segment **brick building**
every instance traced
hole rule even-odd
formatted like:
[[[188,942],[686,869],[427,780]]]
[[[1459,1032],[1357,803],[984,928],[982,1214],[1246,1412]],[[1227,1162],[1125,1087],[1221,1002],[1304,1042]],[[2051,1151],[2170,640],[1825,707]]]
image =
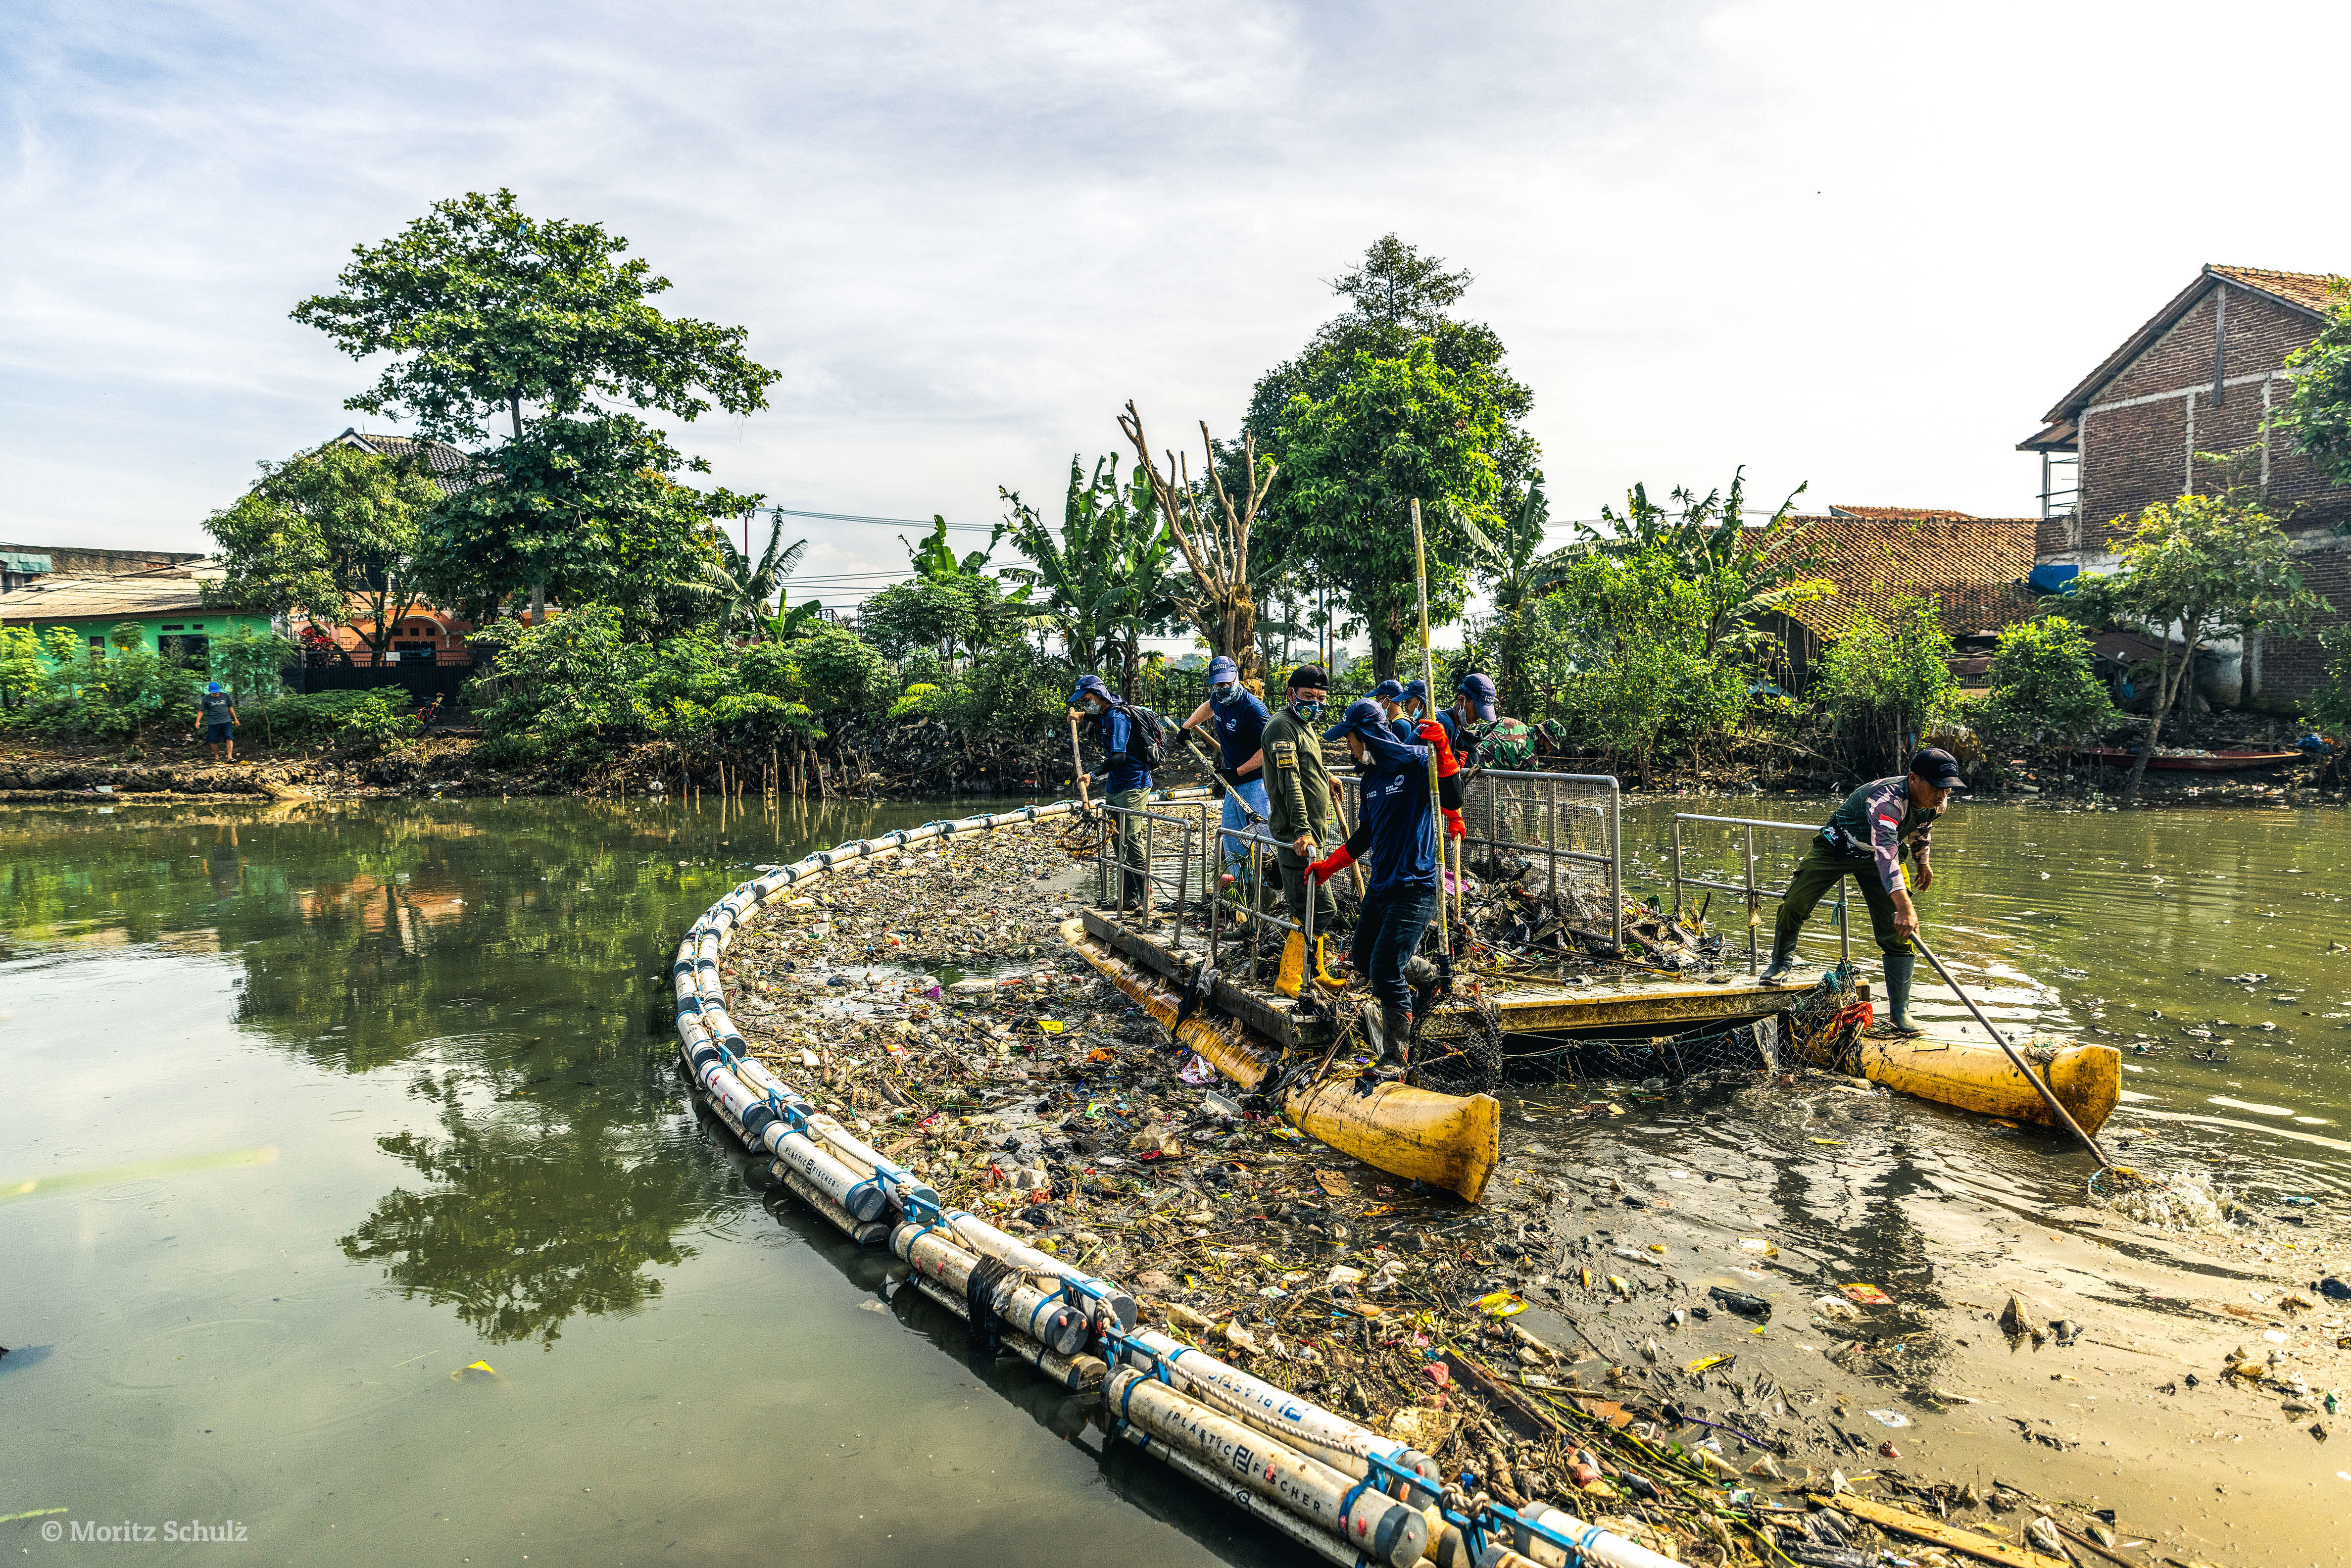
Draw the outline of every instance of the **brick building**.
[[[2036,600],[2022,582],[2033,567],[2038,520],[2031,517],[1985,518],[1945,509],[1833,505],[1825,515],[1798,518],[1808,527],[1786,548],[1815,556],[1834,591],[1826,597],[1794,605],[1768,622],[1785,648],[1787,685],[1800,695],[1808,688],[1821,653],[1865,613],[1885,622],[1900,599],[1931,599],[1938,605],[1938,620],[1959,651],[1954,667],[1964,680],[1980,674],[2000,629],[2032,617]]]
[[[2223,486],[2230,477],[2197,454],[2243,455],[2241,474],[2290,533],[2304,579],[2340,611],[2332,620],[2351,619],[2351,560],[2333,529],[2351,518],[2351,487],[2335,486],[2266,429],[2272,409],[2284,399],[2287,357],[2316,338],[2325,322],[2335,277],[2208,264],[2196,277],[2044,414],[2044,427],[2018,445],[2043,457],[2044,484],[2034,551],[2039,563],[2110,570],[2139,510],[2153,503]],[[2287,703],[2308,694],[2320,676],[2322,655],[2314,638],[2265,639],[2254,638],[2249,684],[2235,643],[2217,643],[2205,684],[2208,695],[2229,701],[2243,684],[2257,696]]]

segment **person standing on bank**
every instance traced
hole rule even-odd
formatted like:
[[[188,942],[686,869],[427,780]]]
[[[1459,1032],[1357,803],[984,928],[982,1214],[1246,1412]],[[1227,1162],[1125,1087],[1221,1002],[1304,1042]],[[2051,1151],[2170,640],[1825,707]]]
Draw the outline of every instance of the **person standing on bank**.
[[[1792,984],[1795,943],[1805,921],[1825,894],[1848,874],[1859,883],[1883,957],[1888,1016],[1865,1031],[1876,1038],[1912,1038],[1922,1032],[1908,1022],[1909,998],[1918,956],[1910,942],[1920,927],[1902,862],[1907,855],[1916,871],[1916,888],[1923,893],[1936,880],[1929,860],[1932,824],[1946,808],[1951,793],[1967,788],[1956,758],[1941,748],[1924,748],[1913,755],[1907,773],[1875,780],[1854,791],[1834,813],[1799,864],[1779,904],[1770,966],[1760,978],[1766,985]]]
[[[1068,705],[1094,733],[1103,753],[1102,771],[1088,774],[1088,784],[1107,787],[1109,804],[1126,812],[1144,806],[1152,786],[1147,741],[1142,731],[1147,721],[1111,692],[1099,675],[1087,674],[1071,693]],[[1127,816],[1117,817],[1118,859],[1122,867],[1121,907],[1143,907],[1147,873],[1141,823]]]
[[[1222,814],[1222,828],[1244,833],[1270,820],[1261,737],[1270,716],[1263,702],[1240,684],[1238,664],[1228,655],[1217,655],[1208,668],[1209,695],[1185,722],[1185,727],[1210,730],[1218,747],[1222,762],[1217,777],[1226,788]],[[1235,874],[1250,861],[1247,846],[1235,839],[1224,838],[1222,862],[1228,874]]]
[[[228,761],[234,762],[234,730],[240,724],[232,695],[217,682],[209,682],[199,700],[199,716],[204,737],[214,761],[222,760],[224,747]]]
[[[1393,1077],[1405,1070],[1414,1020],[1414,988],[1405,969],[1439,907],[1437,810],[1441,806],[1445,832],[1461,835],[1460,785],[1451,748],[1433,724],[1423,745],[1399,741],[1380,705],[1366,697],[1351,704],[1342,720],[1324,733],[1324,739],[1345,738],[1363,776],[1363,801],[1356,829],[1344,843],[1306,870],[1318,887],[1364,856],[1373,866],[1351,947],[1350,965],[1369,982],[1377,1009],[1375,1076]],[[1431,801],[1427,779],[1432,751],[1438,766],[1438,800]]]
[[[1314,900],[1312,922],[1317,932],[1328,931],[1336,915],[1334,895],[1327,886],[1310,883],[1306,872],[1326,845],[1336,844],[1338,784],[1331,777],[1320,743],[1320,722],[1328,697],[1329,675],[1320,665],[1301,665],[1287,677],[1284,706],[1269,718],[1259,737],[1265,767],[1267,814],[1271,835],[1284,845],[1275,855],[1287,915],[1303,925],[1310,890]]]

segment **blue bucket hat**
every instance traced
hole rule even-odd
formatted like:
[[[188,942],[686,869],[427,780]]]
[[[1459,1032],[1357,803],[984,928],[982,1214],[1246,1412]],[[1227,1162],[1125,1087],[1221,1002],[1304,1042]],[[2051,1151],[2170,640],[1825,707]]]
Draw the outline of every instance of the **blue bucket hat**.
[[[1367,739],[1393,740],[1386,716],[1371,697],[1358,698],[1350,704],[1338,722],[1324,730],[1322,739],[1338,740],[1352,733],[1361,734]]]
[[[1081,679],[1067,699],[1067,706],[1078,707],[1088,695],[1097,696],[1107,706],[1114,705],[1117,700],[1099,675],[1088,674]]]
[[[1207,681],[1212,685],[1226,682],[1238,682],[1239,671],[1236,661],[1226,655],[1217,655],[1210,663],[1207,672]]]
[[[1455,688],[1458,695],[1467,699],[1474,716],[1480,722],[1493,722],[1497,716],[1497,688],[1489,677],[1482,674],[1472,673],[1463,676]]]

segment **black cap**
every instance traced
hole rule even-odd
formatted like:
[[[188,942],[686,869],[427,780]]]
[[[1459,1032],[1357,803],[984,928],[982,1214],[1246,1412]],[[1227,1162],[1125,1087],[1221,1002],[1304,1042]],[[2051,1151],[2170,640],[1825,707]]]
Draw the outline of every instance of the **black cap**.
[[[1908,771],[1923,779],[1934,788],[1965,790],[1967,787],[1959,764],[1950,753],[1941,748],[1928,747],[1917,751],[1910,760]]]
[[[1287,688],[1292,690],[1311,688],[1328,689],[1332,684],[1327,673],[1320,664],[1307,664],[1294,669],[1287,679]]]

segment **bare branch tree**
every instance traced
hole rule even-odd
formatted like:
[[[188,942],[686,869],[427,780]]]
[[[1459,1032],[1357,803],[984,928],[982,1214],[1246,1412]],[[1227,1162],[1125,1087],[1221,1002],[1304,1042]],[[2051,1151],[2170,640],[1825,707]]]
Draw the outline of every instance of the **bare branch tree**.
[[[1249,536],[1254,521],[1279,466],[1269,460],[1260,477],[1253,436],[1244,434],[1242,446],[1244,499],[1238,507],[1218,470],[1215,444],[1204,420],[1199,425],[1204,445],[1205,486],[1191,479],[1186,460],[1170,448],[1165,472],[1153,456],[1139,413],[1131,400],[1118,423],[1134,447],[1170,533],[1185,559],[1192,579],[1189,591],[1178,589],[1172,597],[1215,653],[1232,657],[1239,666],[1244,681],[1258,682],[1262,675],[1255,632],[1256,609],[1249,575]]]

